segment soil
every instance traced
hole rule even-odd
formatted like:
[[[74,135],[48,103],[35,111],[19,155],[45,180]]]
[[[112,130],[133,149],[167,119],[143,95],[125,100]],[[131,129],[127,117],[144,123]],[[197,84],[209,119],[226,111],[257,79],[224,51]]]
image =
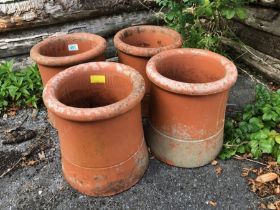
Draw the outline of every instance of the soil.
[[[246,179],[241,176],[243,168],[259,167],[258,163],[236,160],[223,161],[219,160],[215,164],[193,169],[178,168],[169,166],[151,157],[148,169],[143,178],[133,187],[127,191],[112,197],[96,198],[83,195],[72,189],[65,180],[61,171],[59,143],[57,131],[48,124],[46,108],[41,106],[36,117],[32,117],[33,109],[27,109],[19,110],[15,116],[4,116],[0,121],[0,176],[10,168],[15,167],[0,179],[0,209],[122,209],[159,209],[163,210],[176,209],[257,209],[260,204],[266,202],[266,198],[261,198],[251,191]],[[236,85],[231,92],[228,104],[228,115],[236,113],[247,103],[254,99],[254,90],[256,82],[246,75],[240,74]],[[36,137],[17,144],[1,144],[6,137],[6,131],[20,125],[27,115],[28,119],[20,126],[37,132]],[[15,166],[19,159],[25,157]]]
[[[2,151],[0,153],[0,161],[1,159],[0,166],[0,174],[2,174],[14,165],[21,157],[21,153],[17,151],[12,151],[8,152]]]

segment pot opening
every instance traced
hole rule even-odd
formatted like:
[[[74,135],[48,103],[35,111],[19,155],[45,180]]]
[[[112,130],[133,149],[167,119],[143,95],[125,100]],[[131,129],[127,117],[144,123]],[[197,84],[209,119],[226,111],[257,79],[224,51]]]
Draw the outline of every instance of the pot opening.
[[[177,41],[174,37],[170,35],[167,31],[163,30],[157,30],[150,28],[146,28],[142,27],[144,28],[128,29],[122,34],[121,35],[120,39],[126,44],[137,47],[148,48],[156,48],[165,47],[172,44]]]
[[[75,55],[83,53],[90,50],[94,48],[97,44],[92,40],[81,38],[56,38],[58,39],[54,39],[46,45],[41,46],[40,50],[39,48],[39,53],[44,56],[53,57],[61,57]]]
[[[163,76],[175,81],[187,83],[207,83],[216,81],[221,79],[225,76],[226,72],[220,61],[217,60],[205,55],[201,55],[183,54],[179,55],[175,54],[166,58],[161,60],[157,63],[156,67],[159,73]]]
[[[69,76],[61,83],[57,89],[56,98],[62,103],[68,106],[78,108],[95,108],[109,105],[117,102],[123,99],[129,95],[132,90],[132,84],[128,78],[121,74],[111,71],[104,70],[106,71],[91,72],[93,71],[76,74]]]

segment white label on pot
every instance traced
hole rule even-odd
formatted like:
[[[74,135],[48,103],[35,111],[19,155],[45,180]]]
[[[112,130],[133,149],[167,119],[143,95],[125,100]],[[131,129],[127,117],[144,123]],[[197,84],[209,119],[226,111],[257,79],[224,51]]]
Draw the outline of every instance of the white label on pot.
[[[68,46],[68,50],[71,51],[78,51],[79,50],[78,45],[79,44],[69,44]]]

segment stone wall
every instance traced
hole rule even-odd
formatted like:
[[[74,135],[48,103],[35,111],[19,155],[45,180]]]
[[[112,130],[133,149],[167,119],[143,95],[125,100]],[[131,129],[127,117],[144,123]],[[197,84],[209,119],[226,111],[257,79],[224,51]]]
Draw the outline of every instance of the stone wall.
[[[14,59],[23,65],[31,62],[28,57],[30,48],[35,44],[49,36],[84,31],[84,32],[95,33],[107,38],[108,42],[108,48],[106,52],[106,58],[115,57],[115,50],[112,44],[112,37],[118,30],[132,25],[145,24],[158,24],[153,11],[155,4],[154,0],[75,0],[71,1],[63,0],[2,0],[0,3],[0,60],[9,59]],[[267,77],[280,83],[280,0],[258,0],[255,3],[248,6],[248,17],[244,22],[237,19],[231,22],[231,27],[243,43],[224,40],[224,43],[232,49],[237,55],[238,59],[252,67],[255,70],[262,73]]]
[[[153,13],[149,8],[153,8],[156,3],[152,0],[88,0],[75,0],[71,1],[61,0],[4,0],[0,2],[0,60],[13,59],[19,64],[23,66],[31,63],[29,56],[29,52],[32,46],[49,36],[55,36],[60,34],[64,34],[76,32],[85,32],[94,33],[102,36],[108,40],[108,46],[106,53],[107,59],[116,55],[112,42],[112,38],[115,33],[121,29],[127,27],[134,25],[147,24],[157,24],[156,19]]]

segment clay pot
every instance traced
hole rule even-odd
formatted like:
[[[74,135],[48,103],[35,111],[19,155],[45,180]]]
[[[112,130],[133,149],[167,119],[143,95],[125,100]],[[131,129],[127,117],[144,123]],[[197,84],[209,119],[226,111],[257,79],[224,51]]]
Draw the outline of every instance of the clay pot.
[[[237,71],[235,65],[230,61],[224,57],[215,53],[206,50],[194,49],[175,49],[159,53],[150,60],[147,65],[147,75],[152,83],[151,90],[151,110],[150,123],[147,140],[151,150],[158,159],[168,164],[181,167],[197,167],[202,166],[212,161],[218,154],[222,147],[223,141],[224,122],[226,105],[229,89],[235,84],[237,77]]]
[[[146,87],[145,96],[142,102],[142,117],[149,117],[149,109],[150,87],[150,82],[146,75],[146,65],[149,59],[156,54],[165,50],[177,48],[181,47],[183,42],[181,35],[177,32],[173,30],[163,27],[157,26],[141,25],[143,26],[136,26],[127,28],[120,31],[115,35],[114,40],[114,44],[118,51],[119,62],[130,66],[139,71],[144,78]]]
[[[72,67],[54,76],[46,85],[43,94],[43,99],[46,106],[56,117],[56,124],[60,141],[62,161],[62,169],[66,179],[72,187],[82,193],[93,196],[104,196],[113,195],[128,189],[136,183],[143,175],[148,165],[148,155],[147,148],[145,143],[141,121],[141,107],[140,102],[144,95],[144,80],[138,72],[127,66],[122,64],[101,62],[93,62]]]
[[[56,74],[69,67],[79,64],[92,61],[104,61],[105,57],[103,56],[106,46],[106,41],[101,37],[97,35],[86,33],[74,33],[72,34],[62,35],[54,37],[50,37],[37,44],[31,49],[30,54],[31,58],[37,63],[39,69],[43,84],[45,86],[49,79]]]

